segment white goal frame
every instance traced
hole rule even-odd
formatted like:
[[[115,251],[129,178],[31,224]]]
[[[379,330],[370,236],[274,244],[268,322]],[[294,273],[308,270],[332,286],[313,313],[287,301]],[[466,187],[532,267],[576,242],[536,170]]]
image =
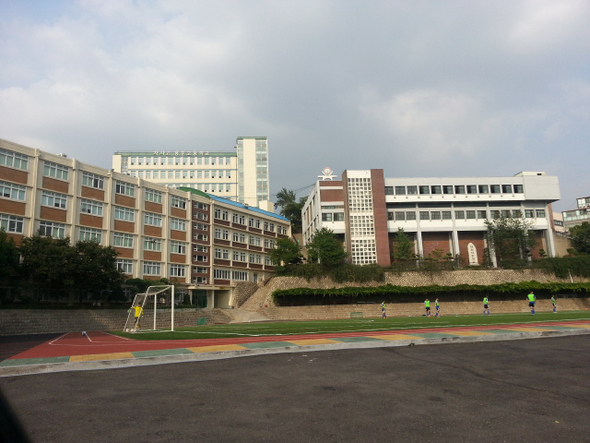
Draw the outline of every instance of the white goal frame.
[[[153,328],[153,330],[156,330],[157,308],[157,296],[162,293],[170,289],[171,291],[171,331],[174,331],[175,323],[174,324],[175,306],[175,292],[174,285],[154,285],[147,288],[145,293],[146,299],[146,303],[149,296],[153,296],[154,300]]]

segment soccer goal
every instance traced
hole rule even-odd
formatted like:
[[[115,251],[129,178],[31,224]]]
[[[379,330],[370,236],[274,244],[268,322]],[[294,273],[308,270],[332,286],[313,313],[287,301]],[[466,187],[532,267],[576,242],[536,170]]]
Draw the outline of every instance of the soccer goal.
[[[145,293],[140,293],[135,295],[124,329],[127,332],[138,332],[141,328],[141,322],[147,310],[153,312],[153,330],[157,330],[157,323],[158,309],[162,314],[162,311],[170,310],[170,330],[174,332],[174,316],[175,302],[174,285],[156,285],[148,287]],[[150,308],[153,301],[153,310]]]

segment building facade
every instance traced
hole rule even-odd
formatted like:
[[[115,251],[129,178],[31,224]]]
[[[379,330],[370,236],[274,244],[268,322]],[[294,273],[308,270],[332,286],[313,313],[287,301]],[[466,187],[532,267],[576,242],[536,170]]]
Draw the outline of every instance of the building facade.
[[[576,199],[577,205],[577,209],[562,211],[564,229],[567,233],[570,228],[577,225],[580,225],[584,222],[590,222],[590,197],[582,197]]]
[[[238,137],[233,151],[163,151],[117,151],[112,158],[113,171],[175,188],[187,187],[273,212],[269,197],[268,141],[266,137]]]
[[[548,256],[555,256],[551,203],[560,199],[559,178],[540,172],[522,172],[512,177],[418,178],[385,178],[381,169],[358,171],[345,170],[341,180],[317,181],[309,195],[302,212],[303,242],[307,244],[316,230],[326,227],[342,238],[352,263],[390,265],[395,237],[400,228],[413,239],[417,256],[427,257],[434,253],[450,254],[454,257],[459,256],[466,265],[480,265],[484,260],[486,221],[499,217],[524,217],[531,222],[540,242],[538,249],[532,252],[535,257],[542,248]]]
[[[146,179],[88,165],[61,155],[55,155],[0,139],[0,226],[19,244],[23,238],[38,234],[59,238],[69,237],[71,241],[94,240],[103,246],[113,246],[118,253],[117,264],[128,278],[158,279],[165,278],[178,285],[181,290],[205,299],[208,307],[232,307],[233,288],[241,281],[257,282],[267,280],[272,274],[274,269],[267,253],[275,247],[276,239],[290,236],[290,222],[282,216],[191,188],[180,189],[152,182]]]

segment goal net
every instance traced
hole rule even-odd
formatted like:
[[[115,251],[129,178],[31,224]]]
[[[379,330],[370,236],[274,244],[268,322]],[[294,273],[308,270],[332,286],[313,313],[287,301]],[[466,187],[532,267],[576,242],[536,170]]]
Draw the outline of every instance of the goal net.
[[[124,329],[125,332],[137,332],[142,329],[149,329],[149,325],[153,325],[153,330],[160,329],[169,329],[174,332],[174,319],[175,297],[173,285],[156,285],[148,287],[145,293],[139,293],[135,296],[131,307],[128,312],[128,317]]]

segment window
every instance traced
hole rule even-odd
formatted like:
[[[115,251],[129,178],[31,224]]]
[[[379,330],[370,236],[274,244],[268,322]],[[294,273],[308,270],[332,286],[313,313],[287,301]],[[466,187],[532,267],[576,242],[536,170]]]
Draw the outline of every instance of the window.
[[[217,279],[230,280],[231,273],[232,272],[228,270],[214,269],[214,278]]]
[[[67,196],[63,194],[56,193],[48,191],[43,191],[42,194],[41,205],[56,208],[62,209],[66,209],[67,200]]]
[[[536,212],[536,217],[539,218],[545,218],[545,210],[543,209],[537,209]]]
[[[207,277],[204,277],[198,276],[194,278],[193,283],[198,285],[199,284],[207,284]]]
[[[160,275],[161,271],[161,263],[157,262],[149,262],[145,261],[143,265],[143,274],[146,275]]]
[[[244,271],[233,271],[232,274],[232,279],[238,281],[248,281],[248,272]]]
[[[93,241],[99,243],[101,243],[102,239],[102,231],[98,229],[89,228],[85,227],[81,227],[80,230],[79,240],[82,241]]]
[[[487,217],[487,211],[485,210],[477,210],[477,218],[480,219],[486,219]]]
[[[186,273],[186,266],[177,264],[171,264],[170,267],[170,276],[173,277],[185,277]]]
[[[128,183],[120,181],[116,181],[115,190],[116,194],[128,195],[126,196],[134,197],[135,189],[135,185]]]
[[[162,193],[158,191],[147,188],[145,190],[145,200],[148,201],[161,204],[162,200]]]
[[[83,171],[82,180],[82,185],[85,186],[94,188],[99,189],[104,189],[104,177],[89,172]]]
[[[162,242],[161,239],[151,238],[147,237],[143,239],[143,248],[144,250],[153,251],[161,251],[161,246]]]
[[[83,199],[81,201],[81,207],[80,209],[81,213],[92,214],[92,215],[101,216],[103,215],[103,203],[91,200]]]
[[[410,221],[412,220],[416,220],[416,212],[414,211],[406,211],[406,220]]]
[[[332,213],[322,213],[322,221],[332,221],[333,218]]]
[[[173,230],[182,231],[186,231],[186,221],[181,219],[175,218],[171,218],[170,221],[170,228]]]
[[[506,218],[510,218],[511,214],[510,210],[501,210],[501,217]]]
[[[199,212],[195,213],[194,214],[194,218],[198,220],[208,221],[208,214]]]
[[[204,234],[201,234],[199,233],[193,236],[194,239],[200,241],[208,241],[208,235]]]
[[[422,186],[419,186],[419,193],[422,195],[428,195],[430,191],[429,186],[424,185],[420,185]]]
[[[420,211],[420,220],[429,220],[429,212],[427,211]]]
[[[443,188],[443,194],[453,194],[453,186],[451,185],[444,185]]]
[[[261,240],[259,237],[253,236],[249,236],[249,244],[255,246],[261,246]]]
[[[477,194],[477,186],[475,185],[468,185],[466,186],[467,194]]]
[[[126,274],[133,274],[133,264],[132,260],[122,259],[116,259],[116,265],[117,269]]]
[[[260,221],[259,219],[249,218],[248,223],[249,227],[260,228]]]
[[[208,231],[209,227],[210,226],[205,224],[199,223],[194,223],[194,224],[193,228],[196,230]]]
[[[200,252],[208,252],[209,248],[207,246],[201,245],[194,245],[193,247],[193,251]]]
[[[220,259],[229,260],[229,250],[227,249],[215,248],[214,254],[215,258]]]
[[[186,243],[177,241],[171,241],[170,247],[171,249],[171,253],[178,254],[186,254]]]
[[[44,168],[43,175],[45,176],[52,177],[58,179],[68,181],[68,175],[69,167],[50,162],[44,161]]]
[[[176,208],[185,209],[186,209],[186,206],[187,200],[181,197],[175,196],[173,195],[171,198],[171,206]]]
[[[498,210],[490,210],[490,214],[492,219],[495,219],[500,218],[500,211]]]
[[[398,221],[405,221],[405,212],[401,211],[397,211],[393,214],[395,215],[395,220]]]
[[[525,217],[528,218],[534,218],[534,211],[530,209],[526,209],[528,210],[525,210]]]
[[[476,211],[474,210],[467,210],[466,213],[466,218],[469,219],[476,219]]]
[[[194,267],[193,268],[193,272],[196,273],[204,274],[208,274],[208,268],[206,267],[200,267],[196,266]]]
[[[385,186],[385,195],[393,195],[393,187],[391,186]]]
[[[463,185],[455,185],[455,194],[465,194],[465,186]]]
[[[442,219],[445,220],[450,220],[452,219],[452,215],[451,211],[442,211]]]
[[[478,186],[479,190],[479,193],[482,194],[487,194],[489,193],[489,189],[488,185],[480,185]]]
[[[115,206],[114,213],[114,218],[117,220],[121,220],[125,221],[134,222],[135,211],[132,209],[127,208],[123,207]]]
[[[523,193],[523,185],[519,184],[515,184],[514,187],[514,193]]]
[[[512,185],[503,184],[501,187],[502,187],[502,193],[508,193],[506,194],[512,193]]]
[[[214,211],[214,215],[215,219],[218,219],[228,221],[229,219],[229,214],[227,210],[224,210],[217,208]]]
[[[406,194],[406,190],[405,186],[395,186],[395,194],[398,195],[404,195]]]
[[[115,232],[113,236],[113,244],[118,247],[133,248],[133,235],[130,234],[120,233]]]
[[[25,201],[26,195],[26,187],[12,183],[0,181],[0,196],[14,200]]]
[[[246,243],[246,235],[243,233],[234,232],[232,236],[232,238],[233,242],[244,243]]]
[[[492,194],[499,194],[501,189],[500,186],[501,185],[490,185],[490,189]]]
[[[155,226],[160,227],[162,226],[162,215],[149,212],[145,212],[147,213],[144,213],[144,224],[147,225]]]
[[[198,262],[208,262],[208,257],[204,255],[193,255],[193,261]]]
[[[461,210],[457,210],[456,212],[455,210],[455,219],[458,220],[464,220],[465,218],[465,211]]]
[[[344,214],[343,212],[333,213],[334,217],[334,221],[344,221]]]
[[[60,223],[41,221],[39,231],[39,235],[44,236],[49,236],[54,238],[58,238],[62,239],[65,238],[65,225]]]
[[[431,193],[437,195],[435,194],[440,194],[442,193],[441,186],[439,185],[434,185],[432,186],[431,187]]]
[[[6,232],[15,233],[24,233],[24,218],[5,214],[0,214],[0,228]]]
[[[431,220],[439,220],[441,219],[441,215],[440,211],[431,211]]]
[[[14,152],[2,149],[0,149],[0,165],[5,166],[12,167],[17,169],[26,170],[28,169],[28,156]]]
[[[417,186],[407,186],[407,194],[410,195],[417,195],[418,193]]]
[[[245,225],[246,223],[246,219],[245,215],[241,214],[234,213],[232,216],[232,220],[233,222],[241,225]]]
[[[512,217],[515,218],[521,218],[522,216],[522,214],[520,210],[512,210]]]

